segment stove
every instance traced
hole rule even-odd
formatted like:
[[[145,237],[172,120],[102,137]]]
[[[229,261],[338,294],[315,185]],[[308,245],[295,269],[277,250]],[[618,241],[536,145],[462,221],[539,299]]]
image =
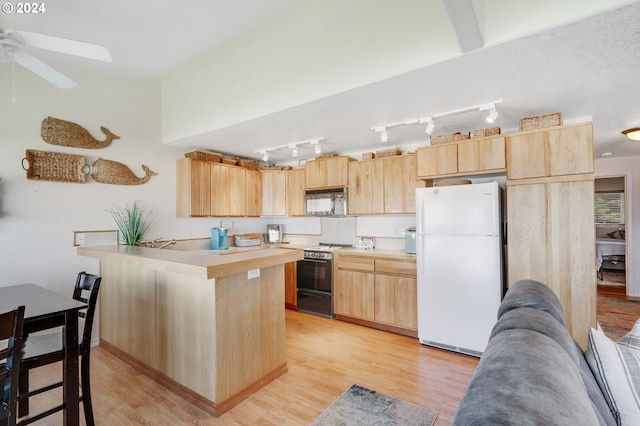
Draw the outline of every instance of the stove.
[[[300,312],[308,313],[333,319],[335,317],[333,307],[333,251],[345,247],[351,247],[351,245],[321,243],[317,246],[304,248],[304,259],[297,262],[297,305]]]

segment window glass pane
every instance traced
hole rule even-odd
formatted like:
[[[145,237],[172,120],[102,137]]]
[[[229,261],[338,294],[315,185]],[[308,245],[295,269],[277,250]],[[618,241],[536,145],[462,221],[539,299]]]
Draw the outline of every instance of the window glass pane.
[[[618,192],[614,193],[599,193],[595,194],[595,219],[596,223],[605,223],[624,224],[624,193]]]

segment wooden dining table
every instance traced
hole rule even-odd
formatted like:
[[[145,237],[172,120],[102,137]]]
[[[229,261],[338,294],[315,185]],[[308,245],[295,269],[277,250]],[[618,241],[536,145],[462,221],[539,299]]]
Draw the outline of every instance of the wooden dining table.
[[[16,306],[25,305],[24,326],[23,330],[24,338],[28,338],[29,333],[63,326],[63,345],[66,356],[63,361],[63,424],[69,426],[75,426],[79,424],[79,405],[80,401],[79,388],[79,374],[78,367],[79,363],[78,340],[78,311],[87,307],[87,304],[59,294],[32,283],[14,285],[12,286],[0,287],[0,312],[5,312],[11,310]]]

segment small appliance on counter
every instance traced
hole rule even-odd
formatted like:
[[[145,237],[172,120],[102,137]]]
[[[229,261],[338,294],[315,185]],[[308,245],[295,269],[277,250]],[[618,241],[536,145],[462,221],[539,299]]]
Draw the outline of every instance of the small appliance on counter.
[[[213,227],[215,228],[211,228],[210,247],[213,250],[227,250],[228,248],[227,242],[228,230],[227,228],[217,227]]]
[[[416,227],[412,226],[407,228],[405,232],[405,252],[408,254],[416,254]]]
[[[266,242],[270,244],[277,244],[282,242],[282,224],[267,224],[266,231]]]

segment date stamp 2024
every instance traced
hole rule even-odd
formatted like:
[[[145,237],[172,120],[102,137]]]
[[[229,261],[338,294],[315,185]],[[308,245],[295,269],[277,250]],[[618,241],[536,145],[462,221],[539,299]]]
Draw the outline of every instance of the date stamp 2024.
[[[20,2],[14,3],[6,2],[3,3],[1,8],[3,13],[8,14],[44,14],[46,11],[45,2]]]

